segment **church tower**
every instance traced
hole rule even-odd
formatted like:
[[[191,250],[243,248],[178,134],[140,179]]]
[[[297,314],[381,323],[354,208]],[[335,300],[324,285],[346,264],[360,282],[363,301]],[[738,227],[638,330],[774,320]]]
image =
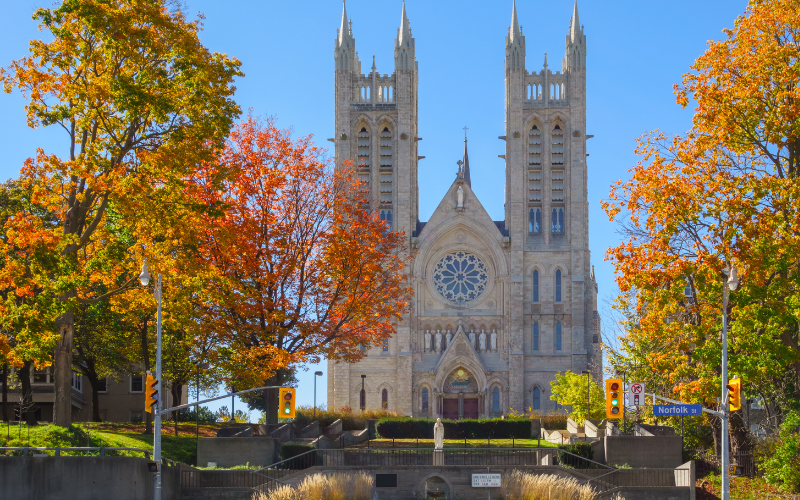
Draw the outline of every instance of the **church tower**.
[[[572,357],[567,368],[576,373],[589,369],[596,381],[602,378],[599,342],[599,316],[596,310],[597,289],[588,248],[588,202],[586,148],[586,100],[586,38],[580,25],[576,0],[568,34],[561,71],[551,71],[545,53],[543,69],[528,73],[525,66],[525,41],[514,4],[512,8],[512,21],[506,41],[505,77],[506,131],[506,175],[505,218],[512,243],[509,257],[512,273],[524,277],[522,283],[512,283],[512,300],[523,307],[511,308],[511,328],[522,333],[519,337],[512,336],[511,358],[514,352],[525,353],[525,372],[537,369],[538,359],[528,355],[536,353],[540,336],[552,331],[561,344],[561,355]],[[510,382],[510,401],[515,401],[514,391],[527,384],[512,374]]]
[[[352,25],[344,4],[341,23],[335,45],[335,138],[330,140],[335,143],[335,159],[338,166],[349,160],[356,166],[359,179],[368,185],[373,209],[396,231],[405,231],[409,242],[416,228],[418,217],[418,101],[418,67],[415,55],[415,42],[403,1],[400,23],[394,43],[394,72],[390,74],[379,74],[374,56],[370,73],[362,74],[361,65],[355,47]],[[396,337],[391,340],[392,350],[405,354],[392,360],[397,370],[397,380],[405,380],[393,395],[397,403],[411,409],[411,388],[410,321],[405,321],[398,325]],[[336,408],[352,404],[348,395],[351,379],[350,364],[330,364],[329,389],[329,407]],[[337,388],[333,397],[333,385]]]
[[[336,135],[334,141],[337,166],[348,160],[357,166],[359,178],[369,185],[373,208],[379,211],[382,220],[386,220],[394,230],[405,230],[409,236],[415,227],[418,215],[417,162],[417,127],[418,83],[415,44],[403,2],[400,25],[395,42],[395,71],[391,75],[378,73],[374,55],[370,72],[365,75],[361,73],[361,65],[355,47],[351,21],[347,17],[346,5],[343,5],[342,19],[335,45],[334,57],[336,62],[335,91]]]

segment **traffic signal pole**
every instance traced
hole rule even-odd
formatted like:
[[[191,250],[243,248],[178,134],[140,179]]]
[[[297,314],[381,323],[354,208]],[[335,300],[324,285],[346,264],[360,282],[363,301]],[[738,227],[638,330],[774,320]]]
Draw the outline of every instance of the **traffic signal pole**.
[[[728,291],[728,286],[727,281],[723,281],[723,294],[722,301],[723,305],[722,316],[722,351],[721,372],[722,386],[721,403],[722,409],[721,450],[722,459],[721,484],[721,500],[730,500],[729,479],[729,407],[727,390],[728,382],[727,321]]]
[[[156,378],[158,398],[155,405],[154,426],[154,443],[153,454],[157,467],[154,479],[154,500],[161,500],[162,486],[161,461],[161,413],[160,409],[164,406],[161,401],[164,399],[162,395],[162,381],[161,377],[162,373],[162,309],[161,305],[162,291],[162,277],[159,273],[155,291],[155,296],[157,303],[157,342],[156,365]]]

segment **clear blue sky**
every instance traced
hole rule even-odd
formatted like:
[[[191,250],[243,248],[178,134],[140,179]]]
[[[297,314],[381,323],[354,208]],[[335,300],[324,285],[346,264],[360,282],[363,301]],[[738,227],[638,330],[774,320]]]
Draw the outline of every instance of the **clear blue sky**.
[[[657,128],[670,133],[683,133],[691,126],[691,112],[675,104],[672,87],[711,40],[723,39],[722,28],[731,27],[748,3],[744,0],[677,0],[658,2],[582,0],[578,9],[588,42],[587,73],[588,134],[596,136],[588,142],[590,221],[590,244],[601,295],[600,309],[616,292],[612,267],[603,260],[606,249],[619,243],[620,237],[600,208],[599,201],[607,196],[611,183],[628,177],[628,169],[636,162],[633,153],[637,136]],[[510,23],[511,1],[443,0],[429,1],[407,0],[407,8],[419,60],[420,154],[426,157],[419,166],[421,220],[427,220],[453,179],[463,147],[463,126],[469,126],[471,173],[476,194],[495,220],[503,219],[503,142],[496,138],[504,133],[504,37]],[[256,115],[275,117],[298,134],[313,134],[322,146],[334,131],[334,41],[343,10],[340,0],[293,2],[266,0],[185,0],[188,13],[203,12],[206,17],[202,41],[212,50],[240,58],[246,76],[238,81],[236,99],[244,110],[251,108]],[[559,70],[574,0],[519,0],[516,5],[527,43],[527,70],[540,71],[546,51],[552,70]],[[373,53],[380,73],[393,73],[393,41],[400,23],[401,1],[348,0],[347,6],[364,71],[368,71]],[[66,154],[65,136],[57,128],[30,130],[26,125],[21,94],[0,95],[0,150],[5,152],[0,165],[0,179],[16,177],[23,161],[41,147],[51,153]],[[30,17],[36,7],[50,5],[50,0],[5,0],[0,21],[0,66],[26,54],[29,39],[40,36]],[[327,368],[324,364],[300,373],[299,404],[312,404],[313,370],[320,369],[326,374],[318,380],[317,402],[325,402]]]

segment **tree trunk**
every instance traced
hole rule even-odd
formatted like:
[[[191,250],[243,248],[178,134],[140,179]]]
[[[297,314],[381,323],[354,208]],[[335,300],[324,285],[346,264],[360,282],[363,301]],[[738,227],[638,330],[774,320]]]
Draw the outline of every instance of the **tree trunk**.
[[[732,453],[749,453],[752,449],[752,444],[749,438],[749,430],[745,425],[742,411],[730,412],[730,428],[729,426],[731,449]]]
[[[141,354],[146,372],[150,370],[148,340],[147,341],[148,324],[148,318],[144,317],[143,326],[140,331],[141,339],[140,338],[141,346]],[[144,434],[153,434],[153,423],[152,414],[148,412],[145,412],[145,429]]]
[[[280,404],[279,397],[279,389],[265,389],[264,392],[266,395],[267,402],[266,407],[266,418],[265,420],[267,424],[278,424]],[[279,369],[274,376],[266,380],[264,385],[271,386],[281,386],[286,382],[291,379],[292,372],[285,369]]]
[[[60,337],[55,350],[54,363],[54,392],[53,421],[55,425],[68,428],[71,424],[71,413],[72,391],[71,387],[72,369],[72,351],[74,331],[74,316],[71,310],[58,318],[56,324]]]
[[[173,382],[172,385],[171,391],[173,398],[173,406],[177,406],[181,404],[182,394],[182,383],[177,383]],[[175,430],[175,436],[178,437],[178,423],[179,411],[174,411],[173,414]]]
[[[99,411],[99,393],[98,391],[99,379],[94,371],[95,370],[88,370],[90,373],[85,374],[90,385],[92,392],[92,422],[101,422]]]
[[[9,422],[9,415],[7,410],[8,392],[8,363],[4,361],[2,369],[2,385],[3,383],[2,392],[2,417],[4,422]]]
[[[33,405],[32,396],[31,379],[33,363],[32,361],[25,361],[23,366],[19,371],[19,376],[21,387],[20,399],[18,412],[19,414],[18,419],[21,420],[25,418],[28,425],[36,425],[35,419],[32,419],[30,415],[26,415]]]

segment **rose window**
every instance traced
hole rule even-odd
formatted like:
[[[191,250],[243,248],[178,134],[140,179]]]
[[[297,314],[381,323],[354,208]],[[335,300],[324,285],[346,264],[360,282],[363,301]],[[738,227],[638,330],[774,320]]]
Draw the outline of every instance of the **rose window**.
[[[451,253],[443,257],[435,266],[433,272],[433,284],[437,292],[445,299],[451,302],[459,304],[470,302],[476,299],[486,290],[488,278],[487,267],[476,255],[466,252],[461,251]]]

